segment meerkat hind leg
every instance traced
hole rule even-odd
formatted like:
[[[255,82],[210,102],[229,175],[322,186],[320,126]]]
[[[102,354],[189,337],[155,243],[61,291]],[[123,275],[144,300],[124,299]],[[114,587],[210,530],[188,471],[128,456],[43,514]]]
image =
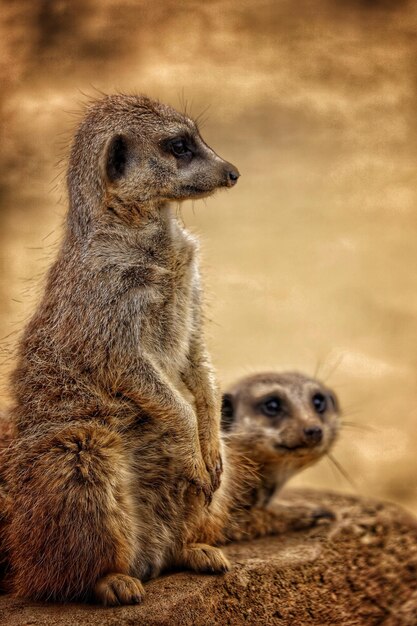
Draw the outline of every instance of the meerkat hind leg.
[[[218,574],[228,572],[231,568],[231,564],[220,549],[206,544],[200,544],[196,543],[185,546],[178,564],[181,566],[196,572],[201,573]]]

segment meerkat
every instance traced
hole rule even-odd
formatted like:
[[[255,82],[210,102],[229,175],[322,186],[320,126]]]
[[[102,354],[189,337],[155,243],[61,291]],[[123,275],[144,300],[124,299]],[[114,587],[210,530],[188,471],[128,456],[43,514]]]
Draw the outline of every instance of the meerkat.
[[[142,582],[168,566],[179,564],[197,571],[224,572],[229,563],[218,548],[185,544],[188,509],[198,518],[219,485],[222,468],[220,445],[220,405],[215,377],[203,339],[201,297],[196,240],[178,221],[169,202],[206,197],[218,189],[234,187],[240,172],[217,155],[203,140],[195,122],[172,108],[143,96],[111,95],[89,105],[72,144],[67,177],[69,206],[63,240],[57,259],[48,274],[44,295],[20,341],[17,364],[11,379],[13,402],[10,412],[18,434],[9,451],[5,475],[11,504],[5,536],[11,567],[11,588],[17,596],[57,600],[90,599],[106,605],[140,603],[144,593]]]
[[[265,372],[245,377],[234,384],[223,394],[222,409],[222,431],[225,442],[224,463],[224,476],[220,487],[196,531],[195,540],[220,545],[234,540],[251,539],[265,535],[284,532],[294,529],[307,528],[321,519],[333,517],[330,511],[315,509],[308,506],[287,506],[276,498],[279,492],[290,478],[319,459],[331,449],[338,436],[340,410],[336,393],[317,380],[299,373],[283,373]]]

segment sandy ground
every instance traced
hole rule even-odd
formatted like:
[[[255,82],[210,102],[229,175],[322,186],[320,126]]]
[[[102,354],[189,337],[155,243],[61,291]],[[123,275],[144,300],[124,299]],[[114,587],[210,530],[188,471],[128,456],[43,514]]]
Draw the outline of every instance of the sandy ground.
[[[6,626],[72,626],[76,624],[87,626],[227,626],[415,626],[417,614],[417,521],[405,515],[398,507],[369,500],[359,501],[354,497],[312,492],[288,493],[287,498],[331,508],[338,518],[330,524],[320,525],[313,529],[231,545],[224,548],[233,565],[231,571],[223,576],[205,576],[184,572],[167,575],[145,584],[146,594],[142,605],[106,609],[89,605],[32,603],[6,596],[0,596],[0,624]]]
[[[2,2],[1,65],[3,69],[0,237],[0,318],[2,379],[10,368],[16,335],[32,309],[41,276],[54,254],[65,209],[62,158],[84,94],[116,90],[141,91],[207,118],[203,126],[205,139],[223,156],[237,164],[243,176],[234,190],[180,209],[186,224],[201,236],[210,346],[222,383],[227,384],[241,374],[266,368],[296,368],[323,378],[336,388],[348,420],[357,424],[345,429],[335,454],[355,483],[353,488],[325,461],[299,478],[299,482],[381,496],[397,501],[417,511],[416,388],[417,293],[415,280],[417,219],[416,214],[416,3],[400,1],[260,0],[135,2],[127,0],[62,0],[55,2]],[[362,430],[356,425],[370,425],[373,430]]]

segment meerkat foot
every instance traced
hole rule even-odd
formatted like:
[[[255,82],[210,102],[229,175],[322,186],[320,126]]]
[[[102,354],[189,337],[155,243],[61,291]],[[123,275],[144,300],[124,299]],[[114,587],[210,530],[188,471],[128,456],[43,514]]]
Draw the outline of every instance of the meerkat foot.
[[[181,565],[198,573],[219,574],[227,572],[231,569],[231,564],[220,549],[206,544],[189,544],[184,550],[181,560]]]
[[[111,573],[98,580],[94,588],[94,598],[101,604],[105,606],[112,606],[138,604],[142,601],[145,593],[142,583],[137,579],[127,575],[116,573]]]
[[[318,525],[332,523],[335,519],[335,514],[330,510],[323,507],[304,505],[296,505],[294,506],[272,507],[268,510],[273,513],[284,525],[289,530],[302,530],[312,528]]]
[[[332,522],[336,519],[335,514],[329,509],[322,507],[302,507],[297,518],[295,518],[293,527],[295,530],[299,530],[311,528],[320,524],[328,524]]]

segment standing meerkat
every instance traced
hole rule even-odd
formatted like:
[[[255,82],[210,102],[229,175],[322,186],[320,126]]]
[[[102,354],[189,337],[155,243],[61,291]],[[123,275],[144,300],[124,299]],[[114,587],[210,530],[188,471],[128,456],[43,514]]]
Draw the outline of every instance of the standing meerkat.
[[[197,510],[204,509],[201,490],[208,502],[219,483],[221,464],[219,428],[220,412],[214,375],[203,339],[200,286],[196,240],[180,225],[168,202],[204,197],[223,187],[232,187],[240,175],[235,167],[218,156],[202,139],[195,122],[171,108],[142,96],[111,95],[89,105],[73,141],[68,170],[69,207],[64,238],[56,261],[49,272],[44,295],[20,342],[17,365],[12,378],[13,405],[10,411],[18,432],[9,457],[6,475],[12,505],[6,536],[12,571],[12,588],[17,595],[60,600],[91,597],[105,604],[139,603],[143,595],[142,580],[159,572],[168,562],[203,571],[224,571],[229,565],[218,548],[187,545],[182,541],[184,518],[172,519],[174,508],[183,502]],[[171,504],[158,497],[158,485],[172,483]],[[165,453],[158,459],[156,442]],[[194,496],[183,485],[193,485]]]
[[[230,387],[223,396],[222,409],[222,428],[225,441],[225,469],[222,483],[195,532],[195,540],[217,544],[222,544],[234,540],[247,539],[312,526],[321,518],[333,516],[329,511],[313,509],[307,506],[289,506],[278,502],[276,496],[287,481],[293,476],[318,460],[332,448],[339,431],[339,405],[335,392],[316,380],[299,373],[285,373],[265,372],[245,377]]]

